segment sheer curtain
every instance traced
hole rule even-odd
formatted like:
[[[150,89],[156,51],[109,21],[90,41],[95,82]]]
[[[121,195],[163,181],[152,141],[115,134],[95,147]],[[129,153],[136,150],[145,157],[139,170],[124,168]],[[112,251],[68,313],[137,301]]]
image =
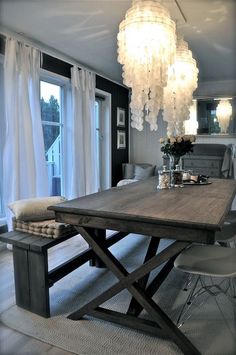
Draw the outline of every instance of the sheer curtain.
[[[4,172],[3,177],[4,195],[4,199],[9,227],[11,228],[11,217],[7,205],[11,202],[20,199],[44,196],[48,196],[48,184],[47,171],[44,152],[44,145],[40,109],[39,77],[40,61],[40,52],[36,49],[18,41],[12,38],[7,38],[5,50],[4,69],[4,87],[5,109],[5,117],[6,135],[3,160]]]
[[[95,74],[83,69],[79,69],[75,65],[71,70],[72,100],[72,117],[69,143],[71,148],[67,154],[68,159],[70,159],[70,169],[67,169],[66,184],[68,188],[67,190],[66,196],[70,198],[78,197],[93,193],[98,191],[98,178],[96,152],[96,137],[95,114]]]

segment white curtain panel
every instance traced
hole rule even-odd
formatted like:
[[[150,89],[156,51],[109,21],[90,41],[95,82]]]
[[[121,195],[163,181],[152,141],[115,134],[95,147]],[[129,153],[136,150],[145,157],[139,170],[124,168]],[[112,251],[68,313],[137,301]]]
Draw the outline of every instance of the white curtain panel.
[[[4,150],[3,164],[4,168],[3,180],[4,192],[4,205],[5,203],[9,227],[11,227],[11,217],[7,205],[11,202],[20,199],[44,196],[48,196],[48,184],[47,171],[44,150],[44,146],[40,107],[39,77],[40,61],[40,52],[36,49],[26,45],[12,38],[7,38],[5,50],[4,69],[4,86],[5,108],[6,138]]]
[[[70,190],[67,197],[72,198],[78,197],[90,194],[98,191],[98,174],[96,154],[96,137],[95,114],[95,74],[83,69],[79,69],[75,65],[71,70],[72,100],[72,118],[71,141],[71,158],[70,183],[66,185],[70,186]]]

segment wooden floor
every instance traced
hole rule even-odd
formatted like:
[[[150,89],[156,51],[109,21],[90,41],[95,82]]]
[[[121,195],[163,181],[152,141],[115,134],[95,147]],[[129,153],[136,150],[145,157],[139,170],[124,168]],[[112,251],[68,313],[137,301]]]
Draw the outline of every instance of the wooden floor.
[[[36,355],[40,354],[61,355],[68,355],[72,353],[40,341],[13,330],[0,323],[0,355]],[[0,283],[1,287],[0,296],[0,311],[1,313],[10,307],[15,304],[14,278],[13,269],[12,251],[5,248],[1,248],[0,253]],[[49,255],[49,263],[50,267],[54,266],[65,259],[77,254],[78,242],[75,237],[51,249]]]

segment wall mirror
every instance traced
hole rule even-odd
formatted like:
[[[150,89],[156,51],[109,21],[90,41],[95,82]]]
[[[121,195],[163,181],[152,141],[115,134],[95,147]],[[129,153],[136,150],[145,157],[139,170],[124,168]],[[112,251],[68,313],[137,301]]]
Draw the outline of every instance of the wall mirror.
[[[198,124],[197,133],[199,135],[236,135],[236,97],[229,98],[196,98],[196,116]]]

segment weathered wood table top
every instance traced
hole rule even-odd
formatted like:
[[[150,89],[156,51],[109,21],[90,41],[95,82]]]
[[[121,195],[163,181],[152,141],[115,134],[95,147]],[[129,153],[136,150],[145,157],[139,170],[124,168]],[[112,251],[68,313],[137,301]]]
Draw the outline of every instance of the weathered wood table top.
[[[162,226],[166,231],[169,226],[167,234],[175,232],[179,228],[184,228],[185,232],[193,230],[210,231],[214,232],[221,229],[224,218],[231,206],[236,190],[236,181],[223,179],[211,179],[212,184],[197,186],[184,186],[184,188],[178,188],[157,190],[157,177],[152,178],[120,187],[116,187],[108,190],[73,200],[67,201],[51,207],[49,207],[57,212],[57,219],[70,224],[113,229],[128,232],[137,232],[140,228],[140,233],[144,233],[143,229],[155,236],[156,234],[148,230],[158,225],[163,234]],[[193,235],[189,240],[196,240]],[[179,239],[178,232],[175,239]],[[181,229],[181,239],[183,234]],[[197,238],[199,238],[199,231]]]

